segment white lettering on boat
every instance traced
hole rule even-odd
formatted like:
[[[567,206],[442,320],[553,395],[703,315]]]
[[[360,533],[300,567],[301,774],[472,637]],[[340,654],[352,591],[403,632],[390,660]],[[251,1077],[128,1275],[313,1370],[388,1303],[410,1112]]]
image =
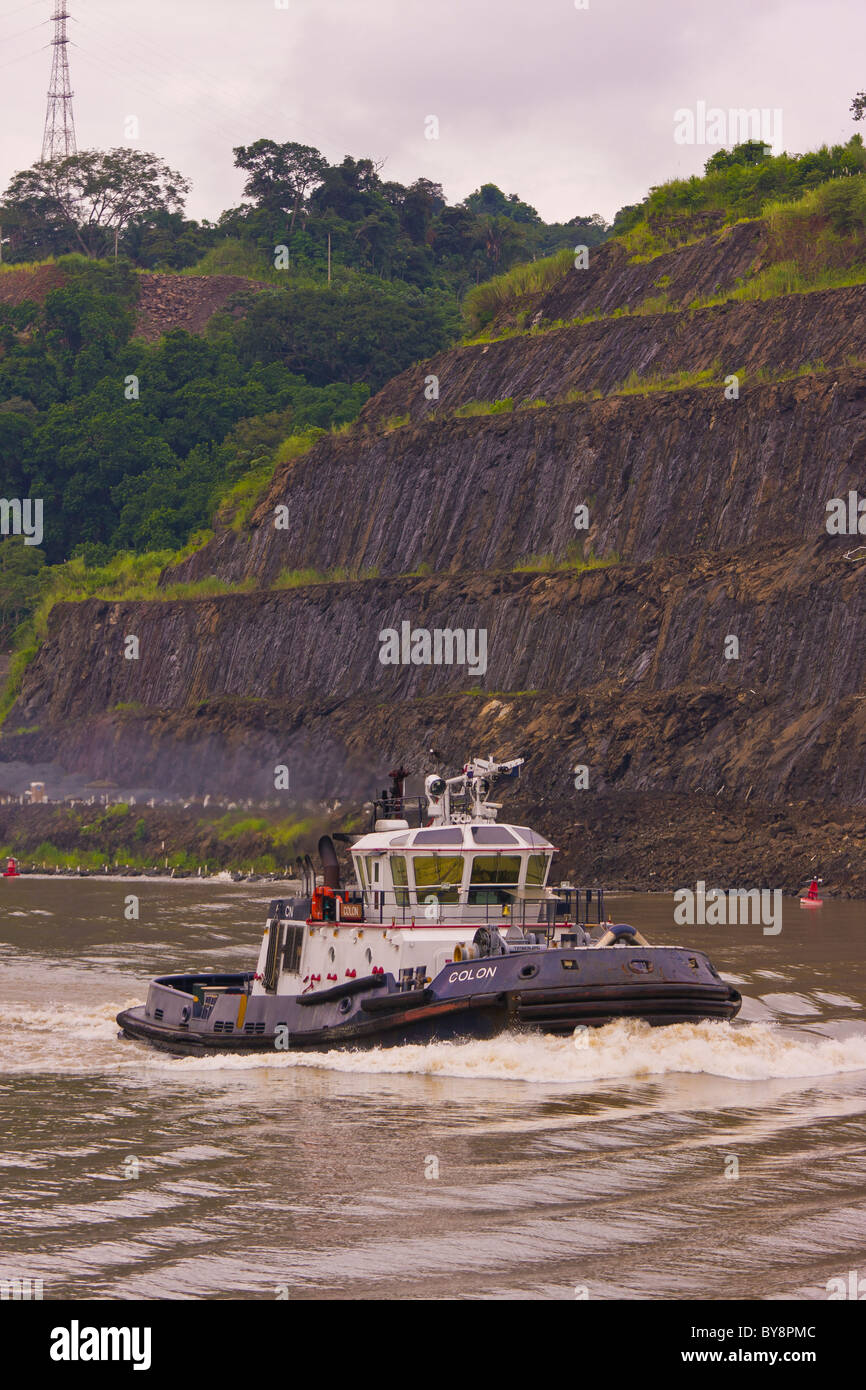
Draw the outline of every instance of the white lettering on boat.
[[[470,981],[475,980],[489,979],[494,977],[498,967],[494,966],[489,966],[472,969],[466,969],[458,971],[453,971],[449,976],[449,983]]]

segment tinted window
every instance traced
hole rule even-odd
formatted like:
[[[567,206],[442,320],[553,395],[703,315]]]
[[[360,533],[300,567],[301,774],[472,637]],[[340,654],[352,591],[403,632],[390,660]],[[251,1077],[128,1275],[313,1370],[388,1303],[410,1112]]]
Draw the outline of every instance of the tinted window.
[[[408,906],[409,902],[407,866],[405,856],[395,856],[390,859],[393,880],[395,887],[395,899],[398,906]]]
[[[305,930],[303,926],[290,926],[286,933],[283,958],[283,969],[292,973],[297,973],[300,963]]]
[[[442,902],[453,903],[458,902],[463,872],[463,856],[414,856],[413,861],[417,895],[419,903],[426,901],[431,896]]]
[[[521,862],[520,856],[502,855],[476,855],[473,861],[471,879],[472,884],[494,884],[499,883],[516,884],[519,878]]]
[[[415,834],[414,845],[422,845],[461,846],[463,842],[463,833],[461,828],[436,828],[434,829],[420,830]]]
[[[550,842],[543,837],[527,827],[517,826],[515,828],[526,841],[528,844],[540,846],[550,847]]]
[[[496,826],[473,827],[472,833],[476,844],[489,846],[500,845],[515,845],[519,842],[506,828]]]
[[[533,854],[529,856],[526,882],[526,886],[544,886],[549,856],[541,854]]]

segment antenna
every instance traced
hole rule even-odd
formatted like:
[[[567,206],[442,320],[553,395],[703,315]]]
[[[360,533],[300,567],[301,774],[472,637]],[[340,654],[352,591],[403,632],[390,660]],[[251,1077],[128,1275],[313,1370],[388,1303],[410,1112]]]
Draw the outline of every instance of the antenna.
[[[52,66],[41,158],[42,162],[75,154],[77,149],[67,48],[69,41],[65,22],[71,17],[63,0],[55,0],[52,20],[54,27]]]

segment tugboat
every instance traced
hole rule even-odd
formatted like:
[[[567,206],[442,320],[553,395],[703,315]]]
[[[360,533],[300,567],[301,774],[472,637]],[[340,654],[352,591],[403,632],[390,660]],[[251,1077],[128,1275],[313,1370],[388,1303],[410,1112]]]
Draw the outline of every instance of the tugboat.
[[[290,900],[272,900],[255,971],[239,974],[188,973],[159,977],[151,983],[146,1003],[117,1015],[121,1035],[184,1055],[373,1046],[490,1037],[513,1028],[565,1034],[622,1018],[639,1018],[655,1025],[734,1018],[741,1006],[741,995],[721,978],[705,953],[687,947],[650,946],[635,927],[608,921],[602,890],[547,886],[555,845],[527,826],[497,822],[498,804],[487,799],[497,780],[517,775],[523,760],[474,759],[456,777],[427,776],[414,827],[410,822],[402,767],[392,774],[392,790],[374,802],[371,831],[349,839],[355,885],[343,888],[333,838],[320,838],[321,885],[309,856],[298,862],[302,894]]]

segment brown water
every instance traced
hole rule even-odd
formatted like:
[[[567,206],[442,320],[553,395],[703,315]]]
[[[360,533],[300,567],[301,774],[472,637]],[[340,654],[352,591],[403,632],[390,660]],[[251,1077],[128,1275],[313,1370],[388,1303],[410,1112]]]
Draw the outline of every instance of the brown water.
[[[782,934],[765,937],[759,927],[674,928],[670,897],[611,898],[615,920],[634,922],[653,940],[702,947],[747,998],[740,1021],[652,1030],[640,1024],[616,1024],[592,1034],[582,1049],[570,1039],[511,1035],[491,1042],[257,1059],[171,1059],[117,1038],[115,1012],[143,999],[149,977],[174,969],[252,967],[270,894],[268,885],[28,879],[0,886],[0,1278],[43,1279],[45,1298],[350,1298],[574,1298],[576,1288],[592,1298],[828,1298],[827,1281],[866,1269],[866,906],[833,902],[813,914],[786,900]],[[141,895],[140,921],[124,920],[124,897]]]

